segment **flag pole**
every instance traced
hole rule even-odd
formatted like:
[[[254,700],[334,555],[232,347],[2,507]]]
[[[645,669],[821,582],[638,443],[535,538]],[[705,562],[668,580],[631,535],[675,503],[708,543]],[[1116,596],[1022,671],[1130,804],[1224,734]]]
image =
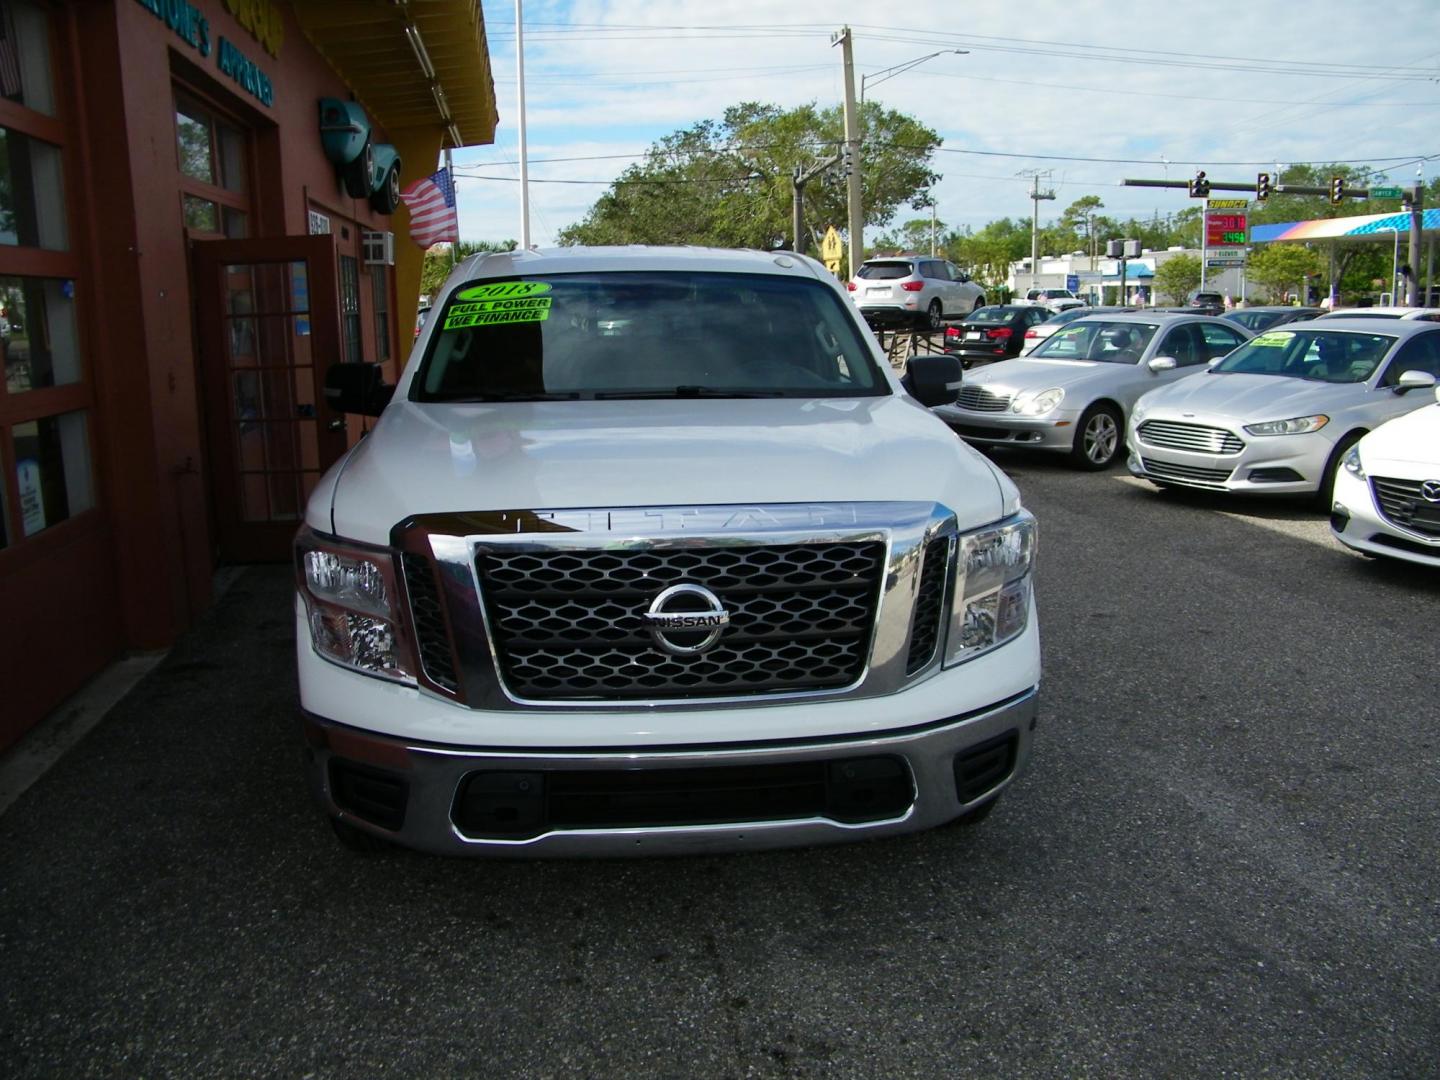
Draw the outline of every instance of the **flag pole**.
[[[452,149],[447,145],[444,151],[444,163],[452,186],[454,181]],[[458,229],[457,224],[457,239],[450,244],[450,260],[453,269],[457,261]],[[458,221],[458,198],[457,200],[457,223]]]
[[[524,62],[522,0],[515,0],[518,119],[521,212],[520,233],[520,250],[528,250],[531,246],[529,205]]]

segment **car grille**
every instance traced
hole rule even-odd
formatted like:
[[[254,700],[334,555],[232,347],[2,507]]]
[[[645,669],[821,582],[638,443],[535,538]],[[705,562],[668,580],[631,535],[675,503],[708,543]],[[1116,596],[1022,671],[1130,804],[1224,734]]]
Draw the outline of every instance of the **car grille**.
[[[940,638],[940,622],[943,614],[946,573],[950,560],[950,540],[942,537],[931,541],[926,548],[912,621],[911,640],[907,661],[906,674],[912,675],[924,668],[933,658]]]
[[[483,551],[477,562],[491,634],[504,681],[512,693],[532,701],[727,696],[842,688],[856,682],[864,671],[884,568],[885,544],[870,542],[603,551],[587,550]],[[717,643],[699,655],[673,655],[659,648],[642,618],[661,590],[682,583],[704,586],[719,598],[731,620]]]
[[[960,407],[976,411],[1001,412],[1008,409],[1012,401],[1012,395],[1004,393],[998,394],[982,386],[971,384],[962,384],[957,403]]]
[[[437,686],[453,694],[458,691],[458,682],[431,560],[407,551],[401,557],[415,630],[419,657],[424,675]]]
[[[1421,494],[1421,481],[1392,478],[1371,477],[1370,482],[1373,497],[1383,516],[1393,524],[1424,536],[1440,537],[1440,504],[1426,501]]]
[[[1226,429],[1203,425],[1168,421],[1148,420],[1139,425],[1138,432],[1141,441],[1149,445],[1166,448],[1212,454],[1236,454],[1244,449],[1245,444],[1237,435]]]
[[[1210,469],[1159,461],[1142,457],[1142,465],[1147,476],[1157,480],[1200,486],[1219,486],[1229,479],[1232,470],[1222,469]]]

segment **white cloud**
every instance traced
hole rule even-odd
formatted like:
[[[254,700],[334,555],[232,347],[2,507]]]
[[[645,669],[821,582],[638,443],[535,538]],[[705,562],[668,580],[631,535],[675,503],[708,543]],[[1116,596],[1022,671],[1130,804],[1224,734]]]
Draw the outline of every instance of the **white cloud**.
[[[823,15],[776,0],[732,0],[723,5],[695,0],[532,0],[525,4],[527,99],[533,242],[543,245],[580,218],[606,188],[544,181],[614,179],[631,158],[547,163],[542,159],[640,153],[657,139],[742,101],[839,103],[843,95],[840,50],[829,45],[830,32],[848,21],[854,31],[857,80],[942,48],[968,47],[969,56],[943,55],[876,85],[866,94],[915,117],[940,132],[947,152],[937,154],[939,216],[951,224],[979,226],[997,217],[1029,217],[1028,182],[1014,175],[1026,168],[1049,169],[1057,200],[1041,205],[1042,220],[1084,194],[1099,194],[1111,215],[1126,217],[1178,211],[1187,205],[1184,193],[1118,187],[1121,176],[1186,178],[1201,161],[1212,178],[1253,181],[1255,162],[1378,160],[1378,156],[1440,154],[1433,134],[1440,111],[1438,82],[1375,79],[1377,72],[1420,67],[1440,75],[1440,43],[1419,34],[1407,43],[1379,30],[1372,10],[1346,0],[1213,2],[1198,8],[1054,2],[960,7],[951,0],[914,0],[900,8],[850,0],[825,4]],[[485,9],[501,122],[495,146],[457,152],[457,163],[511,162],[518,158],[513,4],[487,0]],[[468,238],[505,239],[519,235],[519,184],[511,181],[461,179],[461,232]],[[1179,66],[1176,61],[1215,65],[1236,57],[1304,67],[1312,76],[1224,70]],[[1387,5],[1385,26],[1429,25],[1431,10],[1422,0]],[[1150,164],[1117,164],[951,153],[956,150],[1043,156],[1146,159]],[[1145,51],[1157,64],[1105,59],[1094,47]],[[467,170],[489,176],[519,175],[514,165]],[[1397,182],[1414,176],[1412,165],[1394,174]]]

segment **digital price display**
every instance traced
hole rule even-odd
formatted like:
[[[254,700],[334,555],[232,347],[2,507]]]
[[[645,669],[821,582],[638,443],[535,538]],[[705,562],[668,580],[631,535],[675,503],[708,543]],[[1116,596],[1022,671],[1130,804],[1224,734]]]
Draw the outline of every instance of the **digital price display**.
[[[1206,247],[1241,245],[1246,244],[1248,237],[1248,218],[1246,214],[1210,213],[1207,218],[1206,235]]]

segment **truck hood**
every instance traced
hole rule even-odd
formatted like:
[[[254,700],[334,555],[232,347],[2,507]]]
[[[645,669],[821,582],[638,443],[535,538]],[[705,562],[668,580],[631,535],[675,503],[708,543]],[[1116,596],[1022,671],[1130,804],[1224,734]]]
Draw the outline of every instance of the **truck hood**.
[[[1201,422],[1240,423],[1267,421],[1331,412],[1363,403],[1370,391],[1365,383],[1342,384],[1317,382],[1290,377],[1247,374],[1202,374],[1184,378],[1144,395],[1135,415],[1193,418]]]
[[[956,512],[962,530],[997,520],[1016,505],[1013,485],[912,398],[890,397],[823,399],[580,401],[488,404],[393,403],[372,431],[337,466],[317,490],[306,518],[310,524],[345,538],[376,544],[387,544],[392,526],[412,515],[484,510],[909,500],[942,502]]]

